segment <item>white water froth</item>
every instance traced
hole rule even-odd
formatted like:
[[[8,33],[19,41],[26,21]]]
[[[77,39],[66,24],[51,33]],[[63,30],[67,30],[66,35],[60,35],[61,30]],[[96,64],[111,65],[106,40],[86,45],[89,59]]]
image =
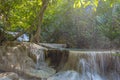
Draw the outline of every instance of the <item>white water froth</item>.
[[[88,73],[90,72],[86,72],[87,75],[83,75],[85,76],[79,74],[78,72],[72,71],[66,71],[64,72],[60,72],[56,74],[52,77],[51,77],[46,80],[105,80],[103,79],[99,76],[100,75],[94,74],[95,75]]]

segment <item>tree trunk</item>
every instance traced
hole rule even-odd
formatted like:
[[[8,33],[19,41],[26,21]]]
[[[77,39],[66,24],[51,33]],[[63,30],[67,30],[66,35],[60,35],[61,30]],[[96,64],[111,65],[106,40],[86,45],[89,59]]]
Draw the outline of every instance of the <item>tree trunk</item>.
[[[39,15],[38,19],[39,17],[38,22],[37,29],[34,36],[31,38],[31,42],[38,43],[40,42],[40,35],[42,22],[45,10],[46,10],[49,0],[42,0],[42,4],[39,14]]]
[[[49,0],[43,0],[42,3],[42,7],[41,5],[40,11],[36,19],[39,19],[38,20],[38,22],[36,31],[34,36],[32,36],[30,41],[32,42],[39,43],[40,41],[40,33],[42,22],[42,18],[43,20],[44,13],[47,7],[48,3]],[[13,42],[15,40],[26,32],[29,31],[31,32],[31,30],[33,26],[36,21],[37,20],[35,20],[31,26],[27,29],[25,31],[19,32],[16,36],[11,39]]]

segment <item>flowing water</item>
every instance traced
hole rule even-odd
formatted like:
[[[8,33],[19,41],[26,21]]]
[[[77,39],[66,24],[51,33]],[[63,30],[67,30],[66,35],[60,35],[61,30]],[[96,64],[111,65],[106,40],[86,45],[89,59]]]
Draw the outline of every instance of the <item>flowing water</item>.
[[[44,50],[39,49],[36,53],[37,60],[36,63],[36,69],[39,69],[46,66],[45,59]]]
[[[70,51],[69,55],[68,60],[64,68],[63,69],[64,71],[63,72],[59,72],[51,77],[47,79],[50,80],[120,80],[120,52],[118,51],[119,52],[111,51]]]
[[[36,48],[32,47],[31,48],[32,55],[33,53],[36,57],[36,64],[35,68],[39,70],[40,69],[47,66],[46,62],[45,61],[44,49],[40,47],[39,49],[39,46],[35,47]]]
[[[75,51],[71,50],[73,51],[69,51],[69,53],[67,61],[62,69],[52,76],[47,79],[48,80],[120,80],[120,53],[119,51],[115,52],[117,51]],[[44,50],[40,49],[36,49],[38,50],[34,51],[35,54],[37,59],[36,64],[36,69],[38,70],[45,69],[45,68],[47,65],[45,61],[45,59]],[[41,79],[44,80],[44,78]]]

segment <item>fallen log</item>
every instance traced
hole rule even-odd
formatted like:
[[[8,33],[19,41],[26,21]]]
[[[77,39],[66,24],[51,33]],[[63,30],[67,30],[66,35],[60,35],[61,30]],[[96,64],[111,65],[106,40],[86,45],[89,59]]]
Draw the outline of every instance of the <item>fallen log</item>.
[[[57,49],[58,48],[66,48],[68,46],[65,44],[61,44],[49,43],[39,43],[39,45],[47,48]]]

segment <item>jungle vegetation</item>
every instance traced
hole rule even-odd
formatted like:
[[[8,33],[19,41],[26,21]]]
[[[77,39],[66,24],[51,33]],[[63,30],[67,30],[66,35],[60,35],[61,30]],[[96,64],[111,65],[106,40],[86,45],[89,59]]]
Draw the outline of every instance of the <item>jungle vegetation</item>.
[[[0,42],[1,44],[7,41],[14,41],[19,37],[24,34],[25,34],[30,37],[29,38],[30,43],[31,42],[38,43],[42,42],[51,43],[61,43],[66,44],[70,47],[72,48],[91,49],[108,49],[113,48],[117,49],[120,48],[120,0],[0,0]],[[17,34],[13,36],[14,35],[9,34],[9,32],[17,32]]]

